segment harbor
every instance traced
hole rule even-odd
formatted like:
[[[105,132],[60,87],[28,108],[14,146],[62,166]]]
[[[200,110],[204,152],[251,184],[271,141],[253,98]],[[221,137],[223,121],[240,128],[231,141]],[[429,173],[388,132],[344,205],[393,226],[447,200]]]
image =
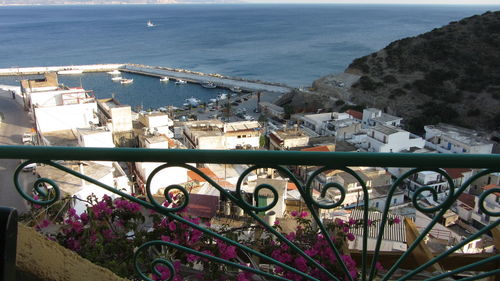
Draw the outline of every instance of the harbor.
[[[60,75],[76,75],[94,72],[108,72],[117,70],[121,72],[130,73],[153,77],[162,78],[166,77],[171,78],[177,81],[182,80],[194,84],[200,84],[211,83],[217,88],[231,90],[237,89],[246,92],[259,92],[264,91],[284,94],[290,92],[292,88],[283,84],[273,83],[263,81],[249,80],[243,78],[233,77],[228,77],[218,74],[209,74],[180,69],[133,64],[96,64],[92,65],[53,66],[43,67],[15,67],[0,69],[0,76],[15,76],[40,75],[49,72],[56,72]]]

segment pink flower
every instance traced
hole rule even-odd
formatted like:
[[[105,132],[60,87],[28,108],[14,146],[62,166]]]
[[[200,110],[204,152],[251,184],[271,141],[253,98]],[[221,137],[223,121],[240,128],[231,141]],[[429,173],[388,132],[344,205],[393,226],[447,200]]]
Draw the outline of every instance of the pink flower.
[[[278,220],[277,219],[274,223],[275,227],[276,226],[280,225],[280,221]]]
[[[375,266],[376,270],[381,271],[385,270],[383,266],[382,266],[380,262],[376,262]]]
[[[32,206],[36,209],[42,208],[41,207],[41,205],[33,203]],[[38,200],[39,200],[39,196],[37,195],[35,195],[34,194],[33,199]]]
[[[40,230],[40,229],[48,227],[51,223],[51,221],[44,219],[45,220],[41,220],[43,221],[35,227],[39,230]]]
[[[196,261],[200,259],[197,255],[189,254],[187,256],[187,262],[191,262],[191,263]]]
[[[308,216],[308,212],[304,211],[300,213],[300,218],[304,218]]]
[[[292,211],[291,214],[292,217],[294,217],[298,216],[298,211]]]
[[[168,226],[169,230],[171,231],[175,231],[176,229],[176,225],[175,221],[173,221],[169,223]]]
[[[399,224],[401,222],[399,217],[395,217],[393,220],[393,221],[395,224]]]
[[[299,256],[294,260],[294,264],[297,269],[303,272],[307,272],[307,268],[308,269],[306,260],[301,256]]]
[[[348,233],[347,235],[347,239],[350,241],[354,241],[355,239],[355,235],[351,233]]]
[[[87,213],[82,213],[80,216],[80,220],[81,220],[83,224],[87,224],[89,219],[89,217]]]

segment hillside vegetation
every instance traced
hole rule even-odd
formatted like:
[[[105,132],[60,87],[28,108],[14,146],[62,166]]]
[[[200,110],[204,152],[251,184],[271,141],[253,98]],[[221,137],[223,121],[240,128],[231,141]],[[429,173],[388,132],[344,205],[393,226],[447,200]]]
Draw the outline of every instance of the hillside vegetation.
[[[489,12],[484,14],[466,18],[418,36],[395,41],[383,49],[367,56],[355,59],[345,72],[362,76],[350,89],[350,100],[360,105],[380,107],[389,112],[406,118],[409,129],[419,132],[424,124],[431,124],[439,122],[447,122],[468,127],[496,129],[500,128],[500,12]]]

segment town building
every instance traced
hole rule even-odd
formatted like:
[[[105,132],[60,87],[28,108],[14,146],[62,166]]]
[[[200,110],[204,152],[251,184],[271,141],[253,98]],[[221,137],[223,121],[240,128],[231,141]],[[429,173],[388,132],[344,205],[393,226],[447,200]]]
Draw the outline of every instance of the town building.
[[[488,154],[492,153],[493,147],[493,143],[488,140],[488,135],[477,131],[443,123],[440,123],[436,125],[430,125],[424,126],[426,145],[442,153],[457,153],[480,154]]]
[[[377,125],[381,125],[398,127],[401,126],[402,117],[393,116],[389,114],[383,113],[381,109],[373,108],[363,109],[362,122],[363,128],[373,127]]]
[[[309,141],[309,137],[301,130],[296,127],[295,128],[282,130],[272,131],[269,135],[269,150],[287,150],[291,149],[295,147],[304,147],[308,145]]]
[[[260,137],[262,133],[260,124],[256,121],[244,121],[225,123],[219,120],[204,120],[200,121],[192,121],[183,123],[182,130],[183,130],[182,137],[185,144],[188,148],[195,149],[257,149],[260,145]]]
[[[265,115],[279,119],[284,119],[285,113],[284,108],[268,102],[261,102],[258,104],[260,112]]]
[[[121,104],[114,98],[107,99],[99,99],[97,102],[99,111],[98,112],[99,121],[102,126],[107,126],[114,134],[119,133],[125,132],[129,132],[133,130],[132,115],[132,111],[130,106]]]
[[[490,224],[492,220],[496,220],[496,217],[492,218],[489,214],[483,212],[479,207],[480,204],[478,196],[474,196],[475,203],[471,218],[472,220],[472,226],[476,228],[476,229],[480,229]],[[488,210],[489,212],[496,213],[500,212],[500,192],[493,192],[486,196],[483,204],[484,208]],[[491,184],[482,187],[482,191],[485,192],[491,189],[496,189],[500,188],[500,185]]]
[[[378,124],[368,129],[367,137],[364,140],[362,147],[363,148],[370,152],[397,152],[410,151],[416,148],[423,148],[425,144],[424,140],[409,133],[409,132],[396,127]]]
[[[337,140],[342,140],[351,138],[353,135],[361,130],[361,124],[347,113],[330,112],[330,113],[309,114],[301,117],[299,121],[303,130],[311,136],[335,136]]]

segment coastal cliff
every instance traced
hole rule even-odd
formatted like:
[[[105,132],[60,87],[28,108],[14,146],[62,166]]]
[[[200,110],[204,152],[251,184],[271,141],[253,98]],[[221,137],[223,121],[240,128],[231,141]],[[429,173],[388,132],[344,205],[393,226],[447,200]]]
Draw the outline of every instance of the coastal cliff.
[[[420,131],[423,125],[446,122],[468,127],[498,129],[500,124],[500,11],[469,17],[415,37],[406,38],[393,42],[382,50],[354,60],[341,75],[331,75],[315,80],[312,88],[318,92],[363,106],[381,108],[390,113],[406,118],[408,130]],[[344,83],[346,76],[349,83]]]

